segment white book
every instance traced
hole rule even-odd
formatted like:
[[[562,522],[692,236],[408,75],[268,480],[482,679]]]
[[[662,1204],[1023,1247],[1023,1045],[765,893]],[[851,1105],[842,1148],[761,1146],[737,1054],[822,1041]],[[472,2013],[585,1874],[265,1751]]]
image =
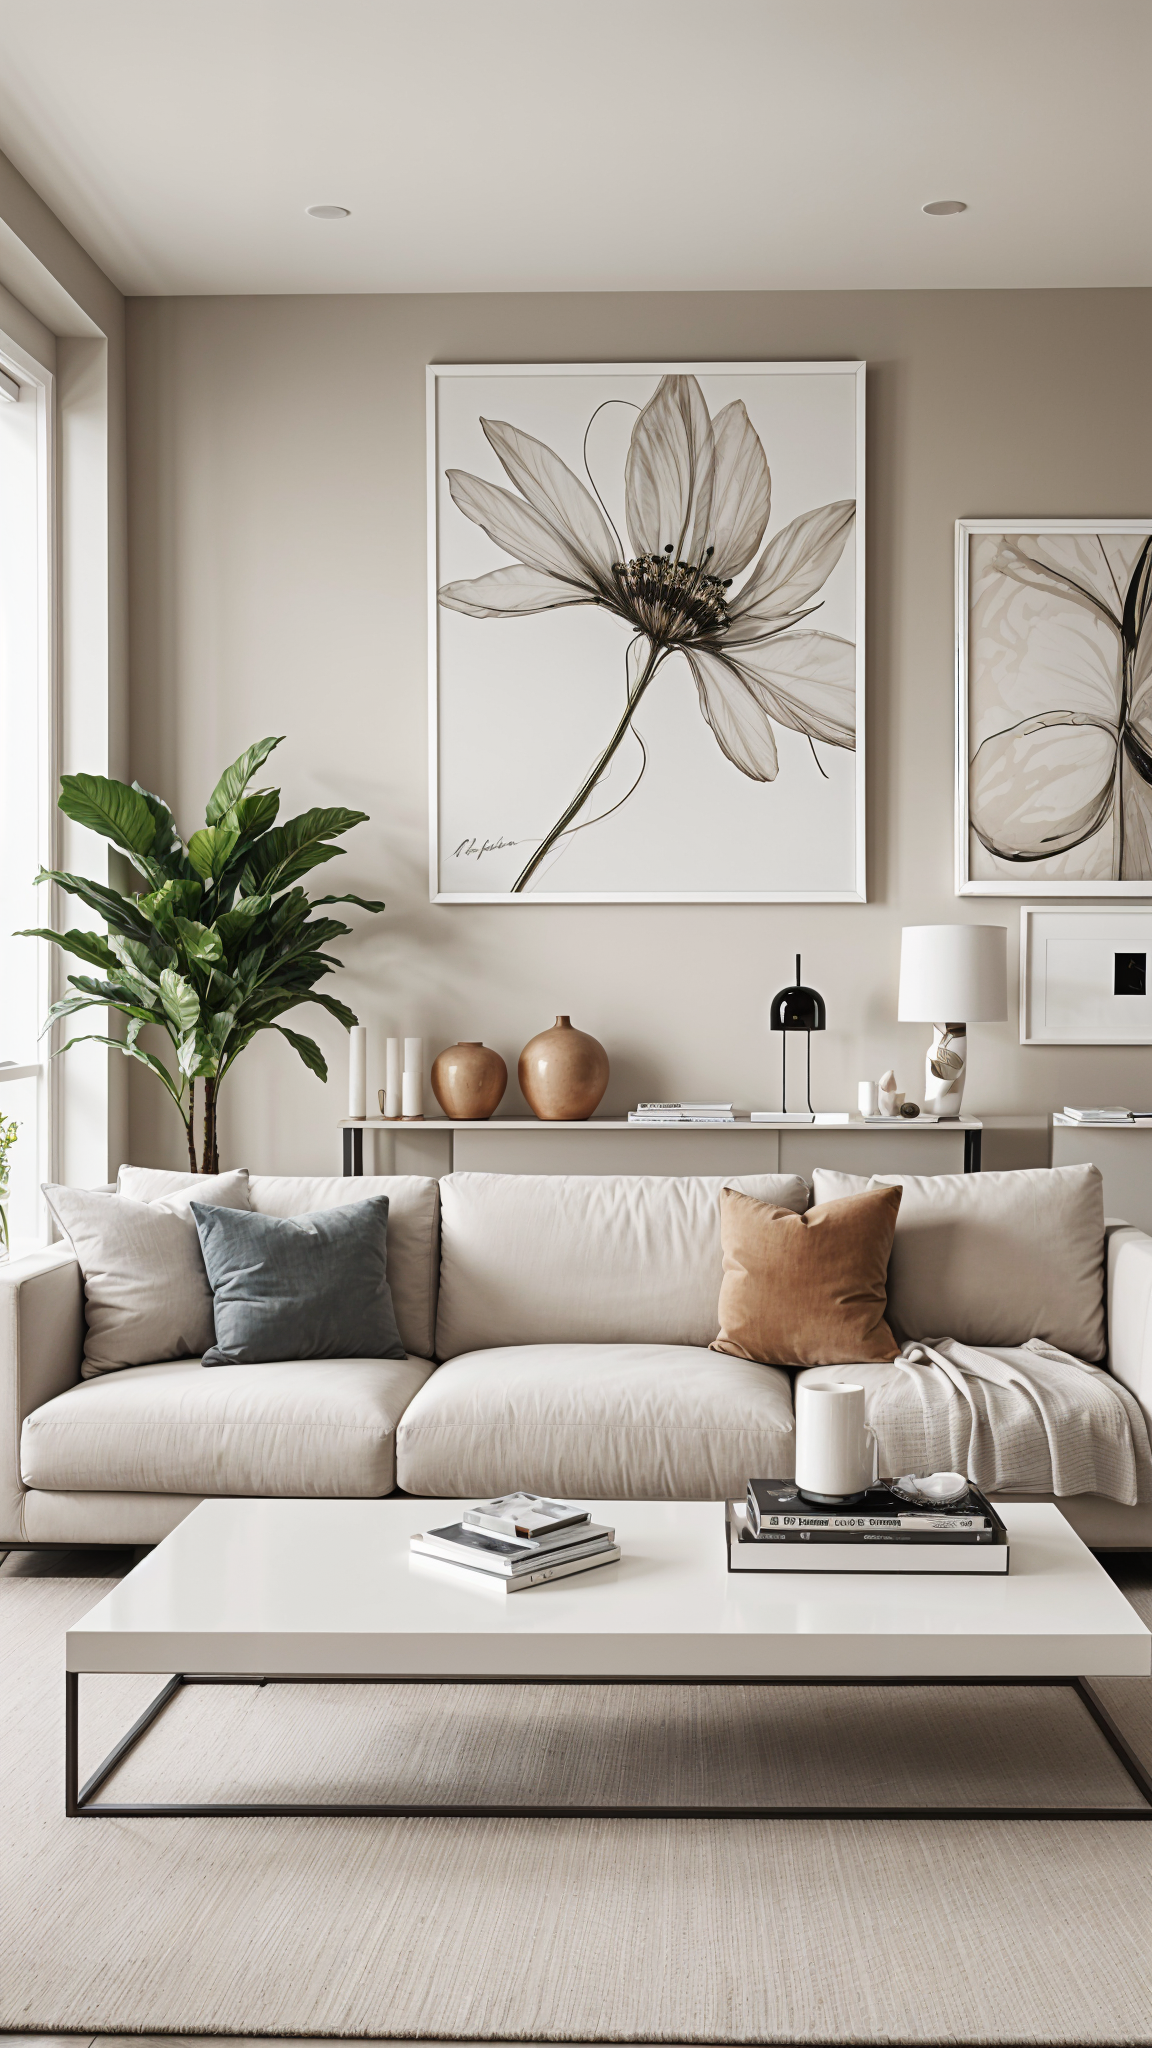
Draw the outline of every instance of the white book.
[[[457,1523],[422,1533],[411,1540],[424,1550],[454,1563],[500,1576],[513,1577],[539,1568],[546,1562],[593,1554],[613,1546],[615,1533],[612,1528],[592,1524],[587,1531],[574,1532],[580,1539],[542,1554],[525,1550],[522,1546]]]
[[[536,1539],[563,1529],[590,1522],[590,1511],[573,1503],[524,1491],[517,1491],[475,1503],[463,1512],[462,1522],[505,1538]]]
[[[789,1112],[769,1110],[751,1110],[750,1121],[756,1123],[768,1122],[772,1123],[781,1122],[811,1125],[815,1120],[814,1114],[808,1111],[798,1112]]]
[[[621,1554],[619,1546],[612,1545],[589,1554],[562,1559],[552,1563],[534,1565],[531,1570],[508,1576],[497,1574],[454,1558],[450,1559],[428,1548],[421,1536],[413,1536],[410,1546],[411,1553],[425,1563],[453,1576],[465,1585],[470,1582],[488,1587],[501,1588],[507,1594],[591,1570],[619,1561]]]
[[[636,1107],[638,1113],[703,1113],[732,1112],[734,1105],[729,1102],[704,1102],[668,1101],[666,1102],[640,1102]]]
[[[1132,1121],[1132,1114],[1124,1107],[1088,1108],[1081,1108],[1065,1106],[1063,1114],[1074,1121],[1087,1123],[1122,1122]]]
[[[862,1121],[871,1125],[902,1125],[917,1124],[928,1125],[950,1120],[939,1117],[936,1113],[922,1111],[914,1118],[903,1118],[898,1112],[891,1116],[880,1113],[863,1115]]]
[[[843,1574],[868,1573],[942,1575],[1006,1575],[1009,1570],[1009,1546],[1005,1544],[926,1545],[900,1544],[881,1539],[873,1543],[770,1544],[740,1540],[740,1530],[747,1526],[742,1508],[730,1502],[725,1513],[729,1571]]]

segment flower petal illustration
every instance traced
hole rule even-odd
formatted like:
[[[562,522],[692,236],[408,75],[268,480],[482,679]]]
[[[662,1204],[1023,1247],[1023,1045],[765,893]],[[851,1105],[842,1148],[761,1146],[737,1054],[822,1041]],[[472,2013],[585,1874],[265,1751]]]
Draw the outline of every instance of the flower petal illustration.
[[[461,580],[441,586],[438,594],[441,605],[472,617],[485,618],[526,616],[565,606],[595,603],[595,594],[582,587],[517,563],[473,579]]]
[[[1118,734],[1115,727],[1061,710],[1034,718],[984,741],[975,753],[970,769],[969,796],[971,824],[985,847],[1003,859],[1024,861],[1038,860],[1067,851],[1099,830],[1112,811]]]
[[[760,546],[769,517],[771,501],[771,481],[769,468],[762,444],[750,422],[743,402],[738,400],[723,408],[713,419],[715,466],[710,539],[714,552],[708,565],[710,573],[718,578],[735,577],[748,565]]]
[[[596,594],[588,569],[576,544],[559,536],[553,527],[522,499],[511,492],[462,471],[451,470],[446,473],[454,503],[496,543],[527,566],[590,587],[590,594]]]
[[[771,724],[758,697],[734,666],[721,655],[694,648],[685,652],[698,692],[700,708],[726,757],[746,776],[757,781],[774,781],[778,772],[778,756]]]
[[[707,543],[713,498],[715,455],[712,423],[697,379],[691,376],[664,376],[633,427],[625,471],[627,528],[636,555],[657,555],[671,543],[675,560],[700,565]]]
[[[1124,607],[1123,592],[1131,572],[1118,556],[1115,563],[1106,552],[1101,537],[1089,534],[1003,535],[994,559],[993,569],[1019,583],[1094,609],[1119,629]]]
[[[818,631],[799,631],[779,635],[756,645],[739,646],[730,640],[727,647],[728,658],[754,690],[768,713],[779,722],[814,739],[851,750],[855,744],[856,694],[856,651],[852,642]]]
[[[611,587],[613,566],[619,551],[607,522],[594,497],[567,466],[546,444],[504,422],[481,419],[480,425],[506,471],[532,507],[556,532],[559,538],[577,550],[589,572]]]
[[[729,608],[735,637],[743,637],[745,627],[759,627],[778,622],[802,607],[820,588],[841,556],[855,517],[855,500],[844,500],[825,505],[797,517],[774,538]]]

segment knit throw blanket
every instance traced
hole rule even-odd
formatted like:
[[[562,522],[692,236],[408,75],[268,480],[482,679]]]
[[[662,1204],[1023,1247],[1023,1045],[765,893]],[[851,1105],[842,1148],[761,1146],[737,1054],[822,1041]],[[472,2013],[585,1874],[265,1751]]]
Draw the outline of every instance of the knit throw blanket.
[[[881,1401],[883,1452],[892,1472],[915,1470],[928,1440],[930,1469],[961,1471],[985,1491],[1032,1491],[1060,1496],[1094,1493],[1127,1505],[1152,1501],[1152,1451],[1144,1415],[1132,1394],[1103,1368],[1087,1364],[1037,1338],[1017,1347],[975,1347],[950,1339],[906,1343],[895,1365],[916,1390],[917,1409],[906,1386],[894,1402]],[[901,1462],[903,1432],[909,1463]]]

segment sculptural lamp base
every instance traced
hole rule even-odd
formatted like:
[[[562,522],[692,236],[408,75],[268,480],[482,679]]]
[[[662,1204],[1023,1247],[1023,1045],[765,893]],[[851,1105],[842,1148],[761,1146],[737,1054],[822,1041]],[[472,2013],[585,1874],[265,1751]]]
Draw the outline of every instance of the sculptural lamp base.
[[[933,1025],[933,1040],[926,1057],[924,1110],[943,1119],[957,1118],[960,1114],[966,1076],[967,1050],[965,1022]]]

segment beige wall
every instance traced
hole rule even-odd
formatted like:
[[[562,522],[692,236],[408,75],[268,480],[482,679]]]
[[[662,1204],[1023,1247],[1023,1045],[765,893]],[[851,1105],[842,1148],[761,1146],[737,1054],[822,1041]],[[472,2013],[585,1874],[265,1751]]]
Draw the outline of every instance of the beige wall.
[[[146,300],[128,305],[133,773],[174,801],[185,832],[194,828],[218,768],[264,732],[288,734],[277,760],[288,806],[344,802],[372,813],[333,877],[388,899],[387,916],[357,921],[340,990],[370,1027],[370,1088],[382,1082],[385,1032],[423,1033],[430,1053],[462,1036],[484,1038],[508,1059],[561,1009],[606,1042],[613,1065],[606,1110],[672,1092],[768,1106],[778,1101],[778,1041],[767,1036],[766,1005],[803,950],[805,975],[827,995],[829,1030],[813,1047],[816,1105],[854,1103],[856,1082],[894,1061],[901,1084],[920,1095],[927,1028],[895,1024],[900,924],[957,919],[1005,923],[1015,1002],[1017,901],[953,897],[953,522],[959,515],[1147,515],[1152,509],[1152,291],[1039,292]],[[869,904],[861,906],[431,907],[427,899],[426,820],[424,365],[433,361],[865,357],[868,361],[868,536]],[[333,1074],[325,1091],[273,1037],[246,1052],[224,1096],[224,1153],[259,1170],[331,1170],[345,1086],[344,1034],[318,1009],[291,1020],[323,1043]],[[1064,1101],[1152,1097],[1152,1054],[1020,1047],[1013,1021],[973,1031],[967,1106],[977,1112],[1039,1112]],[[153,1081],[133,1073],[131,1143],[135,1160],[180,1165],[180,1128]]]

